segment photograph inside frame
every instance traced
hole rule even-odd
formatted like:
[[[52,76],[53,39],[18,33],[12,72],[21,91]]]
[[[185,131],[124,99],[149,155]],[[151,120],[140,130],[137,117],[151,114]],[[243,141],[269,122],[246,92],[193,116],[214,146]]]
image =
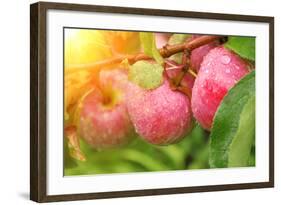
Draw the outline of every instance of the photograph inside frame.
[[[188,170],[218,168],[249,167],[255,167],[255,37],[243,36],[231,36],[200,34],[146,32],[140,31],[126,31],[74,28],[66,27],[63,32],[64,38],[64,176],[163,171]]]

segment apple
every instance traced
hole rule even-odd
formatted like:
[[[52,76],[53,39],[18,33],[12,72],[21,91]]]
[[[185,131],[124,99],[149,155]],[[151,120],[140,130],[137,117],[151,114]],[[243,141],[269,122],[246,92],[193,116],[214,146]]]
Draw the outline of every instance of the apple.
[[[233,52],[222,46],[220,46],[211,50],[205,57],[201,64],[200,69],[194,84],[192,91],[192,98],[191,102],[192,106],[192,110],[195,118],[200,124],[204,128],[207,130],[211,130],[212,125],[214,116],[222,100],[227,93],[229,89],[235,85],[239,80],[249,72],[249,63]]]
[[[162,85],[152,90],[146,90],[133,83],[130,83],[127,90],[126,101],[129,115],[132,121],[136,131],[141,138],[150,143],[157,145],[167,145],[177,142],[188,134],[192,127],[192,118],[189,98],[180,92],[171,90],[168,80],[165,79]]]
[[[99,80],[99,86],[95,88],[85,96],[82,102],[80,114],[80,123],[79,127],[80,135],[84,140],[94,148],[99,149],[104,149],[122,146],[129,143],[135,136],[134,128],[129,117],[125,101],[125,96],[127,80],[127,75],[125,71],[118,69],[112,70],[104,70],[100,71]]]

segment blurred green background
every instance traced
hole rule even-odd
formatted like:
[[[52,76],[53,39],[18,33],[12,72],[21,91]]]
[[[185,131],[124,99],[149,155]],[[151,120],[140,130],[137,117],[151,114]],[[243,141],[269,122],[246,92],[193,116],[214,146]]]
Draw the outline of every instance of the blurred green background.
[[[81,149],[87,158],[85,162],[76,160],[70,157],[68,154],[67,145],[65,148],[65,158],[64,162],[65,164],[64,175],[77,175],[100,174],[115,173],[138,172],[142,172],[172,170],[197,169],[204,169],[209,168],[208,161],[208,145],[209,141],[208,137],[209,133],[205,131],[198,125],[196,125],[192,132],[181,141],[176,144],[165,146],[157,146],[149,144],[139,138],[139,137],[130,144],[125,147],[99,151],[93,149],[82,140],[80,140]]]

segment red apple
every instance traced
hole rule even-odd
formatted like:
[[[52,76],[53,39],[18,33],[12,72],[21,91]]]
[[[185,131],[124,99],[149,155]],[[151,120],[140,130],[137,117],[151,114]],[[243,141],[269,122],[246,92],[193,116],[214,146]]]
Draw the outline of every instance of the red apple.
[[[102,70],[99,75],[100,83],[99,88],[96,88],[85,96],[83,100],[81,109],[80,126],[79,125],[80,134],[84,140],[94,148],[98,149],[111,148],[124,145],[130,142],[135,136],[134,128],[130,120],[127,110],[125,100],[125,92],[127,80],[127,76],[124,71],[116,69],[117,70]]]
[[[170,90],[169,83],[166,79],[163,84],[157,88],[152,90],[146,90],[132,83],[128,86],[127,95],[127,103],[128,111],[137,133],[147,142],[157,145],[168,145],[177,142],[188,134],[192,126],[192,118],[189,98],[180,92]]]
[[[248,68],[249,66],[248,62],[247,62],[239,56],[233,52],[227,49],[222,46],[213,49],[206,55],[202,63],[198,74],[193,87],[192,92],[192,109],[194,116],[201,126],[207,130],[211,130],[212,125],[214,116],[223,98],[231,87],[232,87],[244,76],[249,72]]]

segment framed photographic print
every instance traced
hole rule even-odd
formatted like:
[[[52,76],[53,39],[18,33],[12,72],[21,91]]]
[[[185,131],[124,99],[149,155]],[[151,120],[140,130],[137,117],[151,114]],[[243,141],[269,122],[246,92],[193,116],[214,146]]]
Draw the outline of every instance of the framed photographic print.
[[[31,201],[44,202],[169,194],[272,187],[274,185],[274,18],[270,17],[133,8],[39,2],[31,5],[30,33],[31,43],[30,57],[31,65],[31,108],[30,192]]]

